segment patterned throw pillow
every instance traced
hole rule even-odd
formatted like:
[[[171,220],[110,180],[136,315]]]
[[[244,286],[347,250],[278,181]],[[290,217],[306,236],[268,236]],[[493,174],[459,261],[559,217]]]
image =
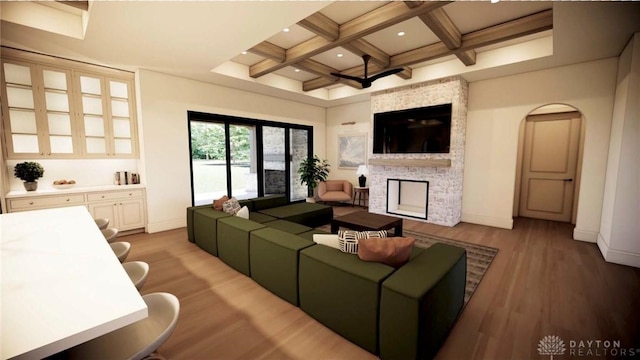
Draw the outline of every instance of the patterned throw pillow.
[[[213,208],[216,210],[223,210],[223,203],[230,199],[229,198],[226,194],[219,199],[213,201]]]
[[[235,215],[241,208],[241,207],[238,201],[235,197],[233,197],[223,203],[223,211],[232,215]]]
[[[338,233],[339,248],[342,252],[354,254],[357,254],[358,250],[358,232],[351,230],[339,230]]]
[[[365,231],[343,230],[339,230],[338,233],[339,245],[339,249],[344,252],[354,254],[358,254],[358,239],[381,238],[387,238],[387,230],[375,231]]]

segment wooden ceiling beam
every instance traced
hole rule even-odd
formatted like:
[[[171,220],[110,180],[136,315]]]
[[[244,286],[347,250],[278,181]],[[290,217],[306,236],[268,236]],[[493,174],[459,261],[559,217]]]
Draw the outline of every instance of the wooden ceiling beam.
[[[264,41],[249,49],[248,51],[252,53],[272,60],[278,62],[283,62],[286,58],[286,49],[283,48],[269,42]]]
[[[302,61],[295,64],[294,66],[300,69],[313,74],[330,79],[334,79],[336,78],[330,75],[331,72],[339,72],[339,70],[323,64],[317,61],[311,59],[307,59]]]
[[[309,58],[328,50],[346,44],[359,38],[368,35],[395,24],[402,22],[411,18],[448,4],[448,1],[435,1],[431,2],[426,2],[414,8],[409,8],[403,4],[398,2],[391,2],[359,17],[345,23],[340,26],[340,37],[334,41],[330,41],[320,36],[317,36],[301,44],[295,46],[287,50],[285,61],[280,63],[269,59],[264,60],[250,67],[250,76],[256,78]]]
[[[468,50],[486,46],[539,32],[548,30],[553,28],[553,10],[550,9],[486,28],[463,35],[460,50]]]
[[[366,54],[371,56],[371,62],[375,63],[384,68],[389,66],[390,59],[390,55],[386,53],[377,47],[363,39],[357,39],[347,44],[343,45],[344,48],[353,53],[361,57]]]
[[[340,28],[339,24],[334,21],[320,12],[316,12],[310,16],[298,22],[298,26],[299,25],[308,30],[330,41],[334,41],[339,38],[340,32]]]
[[[419,17],[425,25],[427,25],[436,36],[451,50],[456,50],[462,45],[462,34],[442,7],[427,13],[419,15]],[[476,60],[476,54],[474,50],[457,51],[455,54],[466,66],[474,65]],[[410,7],[414,6],[412,2],[406,3],[406,5]]]
[[[403,67],[430,60],[458,53],[476,49],[476,48],[490,45],[527,35],[547,30],[552,29],[553,25],[553,20],[552,9],[541,12],[483,29],[462,35],[462,44],[458,49],[454,50],[448,49],[446,45],[442,42],[432,44],[392,56],[390,63],[390,67]]]

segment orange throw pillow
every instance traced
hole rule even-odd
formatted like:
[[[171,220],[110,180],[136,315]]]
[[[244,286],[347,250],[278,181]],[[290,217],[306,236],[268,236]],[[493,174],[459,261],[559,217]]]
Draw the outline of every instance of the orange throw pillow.
[[[213,201],[213,207],[215,210],[219,210],[222,211],[224,202],[225,202],[229,199],[227,195],[225,195],[218,199]]]
[[[361,260],[365,261],[380,262],[393,267],[398,268],[405,264],[409,260],[415,241],[413,237],[391,237],[387,238],[380,238],[358,239],[358,256]]]

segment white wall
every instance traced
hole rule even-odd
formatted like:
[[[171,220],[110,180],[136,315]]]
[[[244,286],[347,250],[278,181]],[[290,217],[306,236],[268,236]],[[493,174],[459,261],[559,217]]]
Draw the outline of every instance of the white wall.
[[[471,83],[469,87],[469,99],[463,192],[463,221],[512,229],[512,219],[518,144],[518,135],[520,124],[529,112],[540,106],[551,103],[563,103],[577,108],[584,116],[586,129],[584,147],[584,159],[579,195],[578,211],[574,239],[595,242],[599,231],[607,160],[617,65],[617,58],[601,60]]]
[[[372,146],[371,139],[372,123],[371,102],[368,100],[361,102],[329,108],[327,109],[326,148],[327,146],[326,157],[332,166],[329,175],[329,179],[349,180],[353,185],[358,185],[358,176],[355,169],[338,169],[338,136],[344,134],[367,133],[367,154],[371,153]],[[352,124],[343,125],[343,123],[349,123],[356,122]],[[366,183],[369,184],[369,179]]]
[[[621,55],[619,61],[618,74],[609,151],[601,226],[598,242],[601,252],[607,261],[640,267],[640,122],[640,33],[636,33]]]
[[[314,126],[314,153],[321,157],[325,157],[326,121],[326,109],[276,98],[143,70],[137,74],[137,85],[139,93],[139,111],[141,126],[141,141],[142,165],[140,171],[147,187],[148,227],[149,232],[156,232],[186,226],[186,208],[191,205],[190,164],[187,111],[196,111],[307,125]]]

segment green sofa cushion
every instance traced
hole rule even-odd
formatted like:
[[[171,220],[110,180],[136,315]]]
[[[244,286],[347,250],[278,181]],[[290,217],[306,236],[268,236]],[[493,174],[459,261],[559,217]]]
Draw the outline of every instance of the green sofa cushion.
[[[256,222],[261,223],[265,223],[270,221],[277,220],[277,218],[258,212],[254,211],[252,212],[250,211],[249,215],[249,219]]]
[[[348,254],[326,246],[317,245],[305,249],[300,252],[299,279],[299,286],[300,306],[305,312],[347,339],[374,354],[378,354],[378,331],[379,295],[381,283],[394,272],[395,268],[379,263],[361,261],[355,254]]]
[[[222,211],[213,209],[211,206],[197,208],[193,212],[193,228],[194,240],[197,245],[204,250],[215,256],[218,256],[217,241],[217,220],[232,216]]]
[[[283,231],[292,234],[298,234],[313,230],[313,229],[307,226],[295,223],[290,221],[284,220],[272,220],[274,221],[265,222],[264,225],[269,227]]]
[[[420,359],[433,358],[446,338],[463,306],[466,280],[466,254],[464,249],[440,243],[436,243],[411,260],[383,282],[381,294],[380,329],[380,356],[384,359]],[[407,337],[406,334],[415,334]]]
[[[250,235],[250,258],[251,276],[259,284],[290,303],[297,306],[299,302],[298,297],[298,273],[299,251],[315,244],[313,242],[293,234],[273,228],[269,227],[253,231]]]
[[[261,210],[260,212],[277,218],[290,221],[308,226],[314,228],[329,223],[333,217],[333,208],[330,206],[314,203],[297,203]]]
[[[267,209],[286,205],[288,204],[287,199],[285,195],[267,195],[267,196],[251,199],[253,203],[253,211],[261,211]]]
[[[235,216],[231,216],[223,218],[218,221],[218,257],[227,264],[245,275],[250,276],[249,247],[249,235],[251,231],[257,230],[266,227],[253,221]]]

